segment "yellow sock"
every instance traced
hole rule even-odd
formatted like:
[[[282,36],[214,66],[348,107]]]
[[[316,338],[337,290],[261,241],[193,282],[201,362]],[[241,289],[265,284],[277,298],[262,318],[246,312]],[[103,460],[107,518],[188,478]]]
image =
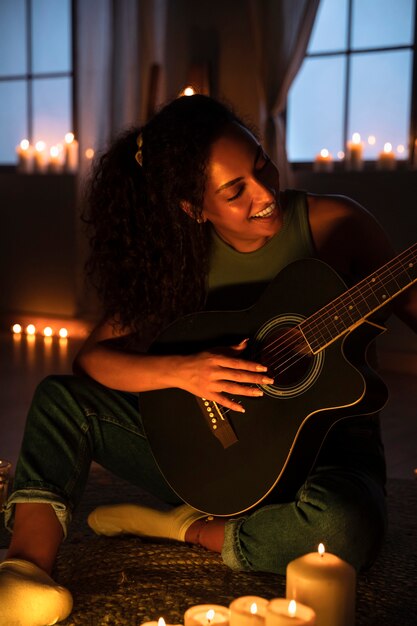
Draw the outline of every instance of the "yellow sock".
[[[132,534],[141,536],[156,537],[181,541],[185,541],[185,533],[194,521],[207,516],[203,513],[186,504],[180,506],[167,511],[161,511],[143,506],[131,504],[118,504],[120,505],[99,506],[88,517],[88,525],[98,534],[112,536],[122,534]]]

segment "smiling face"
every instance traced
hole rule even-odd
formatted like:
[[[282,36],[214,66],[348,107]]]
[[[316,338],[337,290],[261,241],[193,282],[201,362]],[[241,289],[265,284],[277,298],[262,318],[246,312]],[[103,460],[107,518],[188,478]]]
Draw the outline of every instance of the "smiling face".
[[[248,130],[236,123],[232,123],[225,134],[213,143],[210,153],[207,170],[207,180],[204,198],[203,217],[211,222],[219,236],[236,250],[243,252],[250,252],[260,248],[282,228],[282,215],[278,204],[279,186],[279,177],[278,170],[265,154],[260,144]]]

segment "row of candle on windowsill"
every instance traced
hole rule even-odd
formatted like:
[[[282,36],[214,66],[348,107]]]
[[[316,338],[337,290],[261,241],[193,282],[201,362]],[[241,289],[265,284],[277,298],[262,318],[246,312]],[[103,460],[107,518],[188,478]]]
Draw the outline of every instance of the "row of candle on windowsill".
[[[48,148],[45,142],[41,140],[37,141],[35,145],[31,145],[28,139],[23,139],[16,148],[18,159],[18,163],[17,168],[19,173],[27,174],[40,173],[38,174],[55,173],[77,173],[79,164],[79,143],[75,138],[73,133],[66,133],[63,143],[59,143]],[[86,159],[91,160],[95,152],[91,149],[87,149],[85,155]]]
[[[325,551],[324,545],[320,544],[317,552],[313,552],[299,557],[288,564],[286,572],[286,598],[275,598],[271,600],[256,596],[243,596],[232,601],[229,607],[218,605],[199,605],[188,608],[184,615],[184,626],[349,626],[353,626],[355,620],[356,576],[354,568],[349,564],[335,555]],[[165,626],[164,618],[160,618],[158,622],[146,622],[141,626]]]
[[[359,133],[352,134],[352,140],[348,142],[346,152],[340,151],[337,155],[338,160],[345,163],[346,169],[350,171],[361,171],[364,166],[364,160],[363,156],[364,148],[364,142],[362,141]],[[394,170],[397,166],[397,158],[391,143],[385,142],[382,152],[380,151],[376,161],[376,167],[380,170]],[[332,172],[334,168],[334,161],[333,156],[328,149],[324,148],[315,157],[313,169],[317,172]],[[400,158],[405,152],[405,148],[402,144],[397,147],[397,154]],[[416,139],[413,167],[417,168],[417,141]],[[377,139],[373,136],[369,136],[367,141],[369,145],[375,145]]]

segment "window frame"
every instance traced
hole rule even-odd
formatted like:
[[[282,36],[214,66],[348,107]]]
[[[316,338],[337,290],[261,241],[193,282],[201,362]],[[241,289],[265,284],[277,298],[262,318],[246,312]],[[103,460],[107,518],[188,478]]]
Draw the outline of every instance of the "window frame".
[[[19,74],[12,74],[5,76],[0,76],[0,83],[10,83],[14,81],[25,81],[27,97],[26,110],[27,132],[27,138],[32,145],[33,141],[33,129],[34,123],[33,98],[34,80],[40,79],[65,78],[71,79],[71,126],[76,136],[78,133],[78,120],[76,103],[77,99],[75,75],[76,71],[76,4],[75,0],[70,0],[71,24],[71,68],[69,71],[55,72],[34,72],[32,60],[33,53],[32,28],[32,12],[33,0],[25,0],[25,27],[26,49],[26,61],[27,71]],[[0,163],[0,170],[4,171],[17,169],[18,164],[9,164]]]
[[[411,100],[410,107],[409,132],[408,158],[398,162],[401,163],[413,163],[417,157],[417,36],[417,0],[414,0],[414,25],[413,44],[407,45],[383,46],[364,48],[352,48],[352,28],[353,0],[347,0],[347,30],[346,45],[345,49],[322,52],[306,52],[304,58],[344,57],[346,61],[345,66],[343,109],[343,146],[347,145],[349,139],[348,134],[349,108],[350,81],[352,56],[357,54],[380,53],[393,51],[408,50],[412,52]],[[314,159],[310,161],[289,161],[294,170],[307,168],[305,167],[313,165]],[[373,167],[376,161],[368,158],[364,163],[365,169],[369,163]],[[341,166],[341,163],[335,163],[336,166]]]

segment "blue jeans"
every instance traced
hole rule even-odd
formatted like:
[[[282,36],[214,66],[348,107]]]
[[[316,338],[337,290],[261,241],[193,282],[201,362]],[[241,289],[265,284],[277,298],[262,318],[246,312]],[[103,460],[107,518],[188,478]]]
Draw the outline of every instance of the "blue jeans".
[[[291,502],[262,505],[244,516],[227,521],[222,558],[231,569],[267,571],[283,574],[289,561],[305,553],[316,550],[320,542],[325,543],[327,549],[349,562],[358,570],[369,566],[375,558],[383,540],[386,524],[383,453],[379,439],[377,422],[363,416],[359,421],[349,420],[349,428],[335,426],[321,451],[314,469]],[[114,474],[143,488],[167,503],[175,505],[181,502],[162,476],[154,460],[142,427],[138,404],[138,395],[111,390],[91,380],[72,376],[52,376],[43,380],[36,391],[28,417],[14,480],[14,490],[8,501],[5,512],[6,526],[12,530],[14,505],[20,502],[46,502],[52,505],[66,533],[74,509],[80,501],[88,477],[91,461],[96,461]]]

